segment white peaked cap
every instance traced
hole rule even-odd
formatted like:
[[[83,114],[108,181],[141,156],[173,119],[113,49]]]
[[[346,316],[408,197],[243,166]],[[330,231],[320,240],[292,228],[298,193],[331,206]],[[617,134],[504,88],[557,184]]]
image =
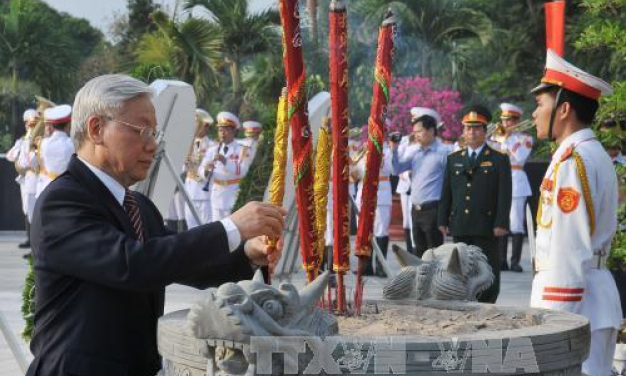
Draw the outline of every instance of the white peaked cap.
[[[44,118],[47,123],[54,124],[65,123],[71,121],[72,106],[65,104],[61,105],[46,109],[44,112]]]
[[[30,108],[23,113],[23,120],[24,122],[37,119],[40,118],[40,114],[34,109]]]
[[[508,103],[502,103],[500,104],[501,114],[501,118],[520,117],[522,116],[523,112],[523,110],[519,107],[515,105]]]
[[[412,120],[415,120],[423,116],[431,116],[436,122],[438,126],[441,122],[441,117],[439,113],[433,109],[424,107],[413,107],[410,111]]]
[[[257,121],[250,120],[248,121],[243,122],[243,127],[245,131],[253,132],[257,132],[261,131],[262,127],[261,123]]]
[[[240,128],[240,123],[239,118],[235,115],[229,112],[224,111],[217,114],[217,126],[220,127],[234,127],[234,129],[236,129]]]
[[[549,48],[547,54],[546,65],[543,78],[541,80],[541,84],[531,91],[533,93],[552,86],[558,86],[594,100],[598,100],[602,94],[612,94],[613,91],[611,85],[603,80],[588,73],[578,68],[565,60]]]
[[[200,108],[197,108],[195,111],[197,117],[204,123],[212,124],[214,121],[213,117],[205,110]]]

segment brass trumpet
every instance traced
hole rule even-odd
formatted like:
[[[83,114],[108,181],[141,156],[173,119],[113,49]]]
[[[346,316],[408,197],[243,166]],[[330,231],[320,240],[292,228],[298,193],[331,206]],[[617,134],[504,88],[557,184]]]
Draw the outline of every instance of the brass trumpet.
[[[493,124],[489,124],[487,128],[487,132],[486,137],[493,139],[499,142],[513,132],[525,132],[533,128],[535,124],[532,120],[527,119],[520,122],[514,126],[507,128],[500,122]]]

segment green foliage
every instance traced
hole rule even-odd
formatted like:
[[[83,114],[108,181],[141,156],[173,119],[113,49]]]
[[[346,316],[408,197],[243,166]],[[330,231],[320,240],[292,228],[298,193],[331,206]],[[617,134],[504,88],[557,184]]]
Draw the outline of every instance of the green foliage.
[[[131,76],[149,84],[158,79],[166,79],[171,78],[171,73],[169,65],[161,66],[163,65],[149,64],[141,64],[134,67],[132,71],[129,73]]]
[[[13,145],[14,141],[14,139],[12,135],[8,133],[2,134],[0,132],[0,152],[5,152],[9,150]]]
[[[626,55],[626,0],[583,0],[581,4],[583,14],[577,26],[577,36],[574,45],[579,55],[583,57],[586,64],[593,68],[591,72],[609,80],[624,80]]]
[[[257,152],[248,172],[240,183],[240,190],[233,211],[237,210],[250,201],[263,201],[263,197],[271,175],[273,163],[273,132],[270,137],[266,132],[263,139],[259,142]]]
[[[156,12],[151,16],[159,30],[154,33],[144,35],[138,46],[136,54],[138,64],[145,66],[161,66],[179,79],[189,83],[193,86],[200,103],[210,98],[210,94],[214,91],[218,84],[218,65],[221,60],[223,38],[219,28],[203,19],[191,18],[180,22],[170,19],[164,12]]]
[[[28,342],[30,342],[34,325],[35,303],[35,278],[33,264],[33,258],[28,256],[28,263],[29,265],[22,294],[22,302],[21,311],[25,324],[21,334],[24,339]]]
[[[618,229],[612,241],[610,254],[607,260],[607,269],[626,272],[626,203],[622,203],[618,211]],[[625,173],[622,170],[622,180]]]
[[[250,6],[251,0],[233,0],[229,1],[217,0],[185,0],[184,9],[190,10],[198,5],[210,14],[209,24],[221,35],[223,42],[220,47],[223,53],[221,60],[228,68],[231,80],[231,86],[232,90],[225,105],[226,109],[238,113],[243,101],[245,89],[242,84],[242,66],[246,60],[255,54],[271,52],[273,47],[281,44],[277,33],[280,22],[279,14],[276,10],[270,9],[256,13],[250,13]]]
[[[612,85],[614,91],[612,95],[606,96],[602,96],[600,100],[600,106],[597,114],[596,115],[596,123],[601,124],[604,120],[611,119],[624,119],[626,116],[626,81],[616,81],[612,83]]]

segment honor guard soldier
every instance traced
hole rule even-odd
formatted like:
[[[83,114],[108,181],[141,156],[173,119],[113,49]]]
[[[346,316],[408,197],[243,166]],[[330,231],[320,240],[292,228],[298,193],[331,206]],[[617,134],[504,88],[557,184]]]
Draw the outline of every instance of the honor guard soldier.
[[[499,293],[500,283],[500,255],[497,248],[497,238],[507,233],[509,226],[509,218],[511,203],[511,171],[509,159],[506,155],[493,149],[485,143],[487,126],[491,119],[491,113],[482,106],[471,106],[462,118],[463,128],[463,135],[466,147],[448,156],[442,189],[438,215],[438,224],[443,234],[451,233],[454,242],[461,242],[479,247],[487,257],[495,277],[491,287],[479,295],[479,301],[484,302],[495,303]]]
[[[72,106],[65,104],[46,109],[44,112],[44,120],[46,124],[48,136],[41,140],[39,151],[40,159],[40,169],[36,197],[56,178],[66,171],[70,160],[75,151],[74,146],[69,136],[70,126],[71,122]]]
[[[226,217],[230,214],[238,196],[240,182],[247,172],[249,164],[245,157],[248,152],[246,147],[235,141],[235,135],[240,125],[238,117],[229,112],[220,112],[217,117],[219,144],[208,149],[197,172],[205,177],[205,189],[209,190],[211,194],[212,220],[217,221]]]
[[[208,223],[212,221],[211,192],[203,190],[206,182],[203,174],[198,173],[198,169],[207,151],[212,147],[217,146],[216,142],[208,137],[209,128],[214,122],[213,117],[206,111],[202,109],[196,109],[196,129],[193,142],[188,153],[185,163],[186,176],[185,179],[185,187],[194,206],[200,218],[201,223],[197,222],[188,205],[185,205],[184,217],[189,229]]]
[[[243,145],[247,147],[248,154],[247,159],[248,157],[250,163],[253,161],[257,151],[262,129],[262,125],[260,122],[256,121],[249,120],[242,123],[244,132],[245,138],[239,142]]]
[[[491,145],[495,148],[509,156],[512,170],[512,201],[510,217],[510,229],[512,240],[512,251],[510,269],[515,272],[522,272],[523,270],[520,265],[525,229],[525,205],[527,197],[532,195],[530,184],[524,169],[524,165],[532,150],[533,140],[531,136],[519,131],[520,119],[524,111],[517,106],[503,102],[500,106],[501,112],[501,125],[497,127],[491,138]],[[501,256],[501,270],[509,270],[507,261],[508,247],[508,235],[502,235],[499,240],[499,245]]]
[[[25,216],[25,227],[27,236],[26,240],[18,245],[19,248],[30,248],[30,242],[29,237],[30,219],[34,205],[34,196],[30,197],[27,188],[26,179],[29,169],[34,168],[36,160],[35,154],[30,155],[30,147],[32,130],[40,118],[40,114],[35,109],[27,109],[23,115],[23,120],[25,125],[26,131],[25,135],[16,140],[15,144],[8,152],[6,156],[7,160],[14,163],[18,175],[15,181],[19,184],[21,196],[23,212]],[[31,179],[35,175],[31,175]]]
[[[35,140],[34,135],[35,127],[40,120],[40,116],[31,120],[27,121],[27,126],[30,126],[30,131],[26,135],[23,142],[21,144],[21,148],[16,166],[24,172],[24,181],[23,185],[25,194],[24,195],[24,206],[30,223],[32,220],[32,216],[35,204],[37,188],[39,168],[38,154],[37,150],[39,139]]]
[[[385,144],[383,148],[383,153],[380,170],[377,198],[377,204],[374,216],[374,224],[373,233],[376,242],[384,257],[386,258],[389,241],[389,229],[391,218],[392,192],[390,178],[393,171],[392,164],[392,156],[391,149]],[[363,184],[363,180],[366,173],[366,157],[361,157],[351,170],[351,174],[358,183],[356,198],[356,203],[360,212]],[[374,275],[372,264],[373,254],[365,271],[364,275]],[[387,277],[381,266],[376,268],[376,275],[380,277]]]
[[[537,273],[532,283],[531,306],[568,311],[586,316],[590,320],[591,338],[590,352],[582,367],[582,372],[592,376],[607,376],[611,374],[611,364],[616,345],[616,336],[621,324],[622,314],[619,295],[614,279],[605,264],[617,226],[618,185],[615,171],[610,159],[590,127],[594,119],[601,94],[610,94],[613,90],[608,83],[577,68],[549,49],[544,75],[539,86],[532,90],[536,99],[537,107],[532,115],[537,127],[537,138],[554,140],[559,144],[540,187],[541,196],[537,215],[537,226],[535,265]]]

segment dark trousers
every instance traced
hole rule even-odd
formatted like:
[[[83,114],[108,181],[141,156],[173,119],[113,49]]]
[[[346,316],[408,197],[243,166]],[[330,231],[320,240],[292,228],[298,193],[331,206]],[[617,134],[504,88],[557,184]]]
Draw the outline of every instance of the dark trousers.
[[[500,268],[501,264],[500,253],[497,245],[498,241],[496,237],[492,236],[453,236],[453,241],[456,243],[461,242],[479,247],[487,257],[490,266],[491,266],[494,276],[494,282],[491,287],[478,296],[478,301],[485,303],[495,303],[499,294],[500,286]]]
[[[444,238],[437,225],[437,210],[438,206],[436,202],[429,205],[424,205],[424,208],[418,209],[413,204],[411,210],[413,231],[413,235],[415,246],[415,254],[421,258],[426,250],[437,247],[443,244]]]

